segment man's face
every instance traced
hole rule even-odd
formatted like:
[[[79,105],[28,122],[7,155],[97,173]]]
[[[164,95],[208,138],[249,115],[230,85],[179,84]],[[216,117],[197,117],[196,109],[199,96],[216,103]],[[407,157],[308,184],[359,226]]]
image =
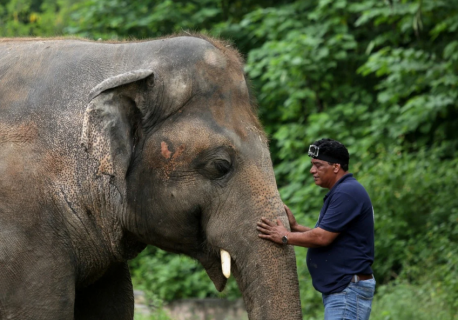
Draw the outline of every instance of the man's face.
[[[321,187],[330,189],[330,187],[334,184],[335,176],[334,169],[335,171],[336,165],[334,164],[330,164],[326,161],[316,159],[312,159],[311,162],[312,166],[310,172],[314,178],[315,184]]]

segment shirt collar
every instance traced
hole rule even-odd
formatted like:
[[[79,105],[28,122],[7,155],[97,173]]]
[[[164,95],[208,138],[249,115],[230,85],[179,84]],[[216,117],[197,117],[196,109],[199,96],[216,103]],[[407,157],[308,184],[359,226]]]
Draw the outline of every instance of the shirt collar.
[[[325,196],[323,200],[324,201],[335,191],[336,187],[344,181],[351,177],[353,177],[353,174],[351,173],[347,173],[338,180],[332,188],[328,192]]]

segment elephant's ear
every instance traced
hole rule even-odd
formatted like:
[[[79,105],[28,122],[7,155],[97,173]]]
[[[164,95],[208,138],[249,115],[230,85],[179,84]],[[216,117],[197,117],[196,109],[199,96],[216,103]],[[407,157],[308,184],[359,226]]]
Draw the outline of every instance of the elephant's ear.
[[[118,181],[123,181],[128,169],[139,132],[142,118],[141,105],[145,100],[146,88],[154,83],[154,75],[153,70],[144,69],[113,76],[103,81],[92,89],[89,96],[89,101],[85,111],[81,139],[81,143],[91,159],[96,160],[95,172],[96,176],[108,175]]]

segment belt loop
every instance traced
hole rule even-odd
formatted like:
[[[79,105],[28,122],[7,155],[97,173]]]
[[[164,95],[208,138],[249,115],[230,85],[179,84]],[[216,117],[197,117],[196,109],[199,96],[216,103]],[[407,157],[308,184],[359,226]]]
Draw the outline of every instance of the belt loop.
[[[352,280],[354,280],[351,282],[358,283],[359,282],[359,278],[358,275],[354,274],[356,275],[354,275]]]

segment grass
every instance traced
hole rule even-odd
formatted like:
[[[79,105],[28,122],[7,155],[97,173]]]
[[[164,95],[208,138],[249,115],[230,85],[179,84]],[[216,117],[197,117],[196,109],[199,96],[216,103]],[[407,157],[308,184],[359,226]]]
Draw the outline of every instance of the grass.
[[[408,284],[398,284],[396,285],[388,285],[380,287],[374,299],[371,316],[371,320],[409,320],[413,319],[418,320],[458,320],[458,310],[453,310],[453,307],[446,304],[444,294],[439,293],[432,288],[426,285],[420,286],[416,286]]]

